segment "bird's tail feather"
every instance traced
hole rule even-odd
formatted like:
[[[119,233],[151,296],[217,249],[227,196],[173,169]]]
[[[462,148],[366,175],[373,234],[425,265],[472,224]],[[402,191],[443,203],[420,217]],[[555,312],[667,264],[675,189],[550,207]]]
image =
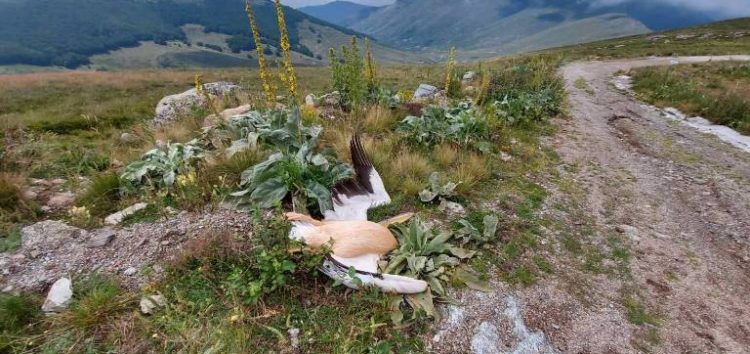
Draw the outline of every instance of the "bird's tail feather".
[[[387,274],[372,273],[355,269],[355,272],[351,272],[350,268],[328,256],[320,270],[325,274],[335,280],[339,281],[349,288],[356,289],[371,286],[378,287],[383,291],[389,293],[412,294],[424,292],[427,288],[427,283],[424,281],[403,276]]]

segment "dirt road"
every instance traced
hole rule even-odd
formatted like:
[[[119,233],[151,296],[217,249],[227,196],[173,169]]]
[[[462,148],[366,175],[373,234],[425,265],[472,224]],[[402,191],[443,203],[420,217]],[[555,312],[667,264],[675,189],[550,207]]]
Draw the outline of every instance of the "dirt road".
[[[750,353],[750,154],[683,124],[666,119],[658,110],[613,87],[612,78],[616,73],[638,67],[719,60],[750,60],[750,56],[642,59],[626,61],[572,63],[561,69],[569,96],[569,119],[558,121],[559,131],[548,143],[562,156],[559,176],[546,187],[551,191],[544,216],[555,221],[545,234],[555,272],[528,288],[511,288],[498,281],[491,293],[465,293],[459,297],[464,306],[448,308],[431,347],[438,352],[510,353]]]

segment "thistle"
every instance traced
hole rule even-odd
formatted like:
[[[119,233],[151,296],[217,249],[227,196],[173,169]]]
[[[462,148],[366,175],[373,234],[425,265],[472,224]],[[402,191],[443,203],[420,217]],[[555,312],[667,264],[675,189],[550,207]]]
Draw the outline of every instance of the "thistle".
[[[275,0],[275,5],[280,36],[280,44],[283,54],[284,73],[283,78],[287,85],[289,96],[293,101],[296,101],[297,95],[297,79],[292,62],[291,51],[291,46],[289,41],[289,37],[284,15],[283,8],[279,0]]]
[[[270,80],[271,77],[269,73],[259,29],[256,22],[254,12],[251,4],[251,0],[245,0],[245,10],[247,14],[252,32],[257,54],[261,80],[267,103],[271,108],[275,104],[276,98],[276,92]]]
[[[454,79],[456,62],[456,50],[453,46],[450,51],[447,65],[445,83],[444,88],[446,92],[450,91],[452,83]]]
[[[373,91],[377,86],[376,71],[375,64],[369,39],[365,36],[365,67],[364,69],[369,91]]]

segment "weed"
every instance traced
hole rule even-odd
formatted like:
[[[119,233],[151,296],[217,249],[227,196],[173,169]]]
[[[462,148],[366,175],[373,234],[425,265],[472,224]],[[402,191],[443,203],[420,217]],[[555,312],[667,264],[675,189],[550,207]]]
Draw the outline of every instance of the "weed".
[[[84,193],[77,198],[76,205],[87,207],[92,216],[97,217],[105,217],[113,212],[117,211],[122,194],[120,178],[115,172],[106,172],[94,176],[91,180],[89,185]]]
[[[649,313],[644,305],[640,303],[637,299],[631,296],[626,296],[623,300],[623,304],[627,312],[628,320],[632,323],[638,325],[642,325],[647,324],[655,326],[658,326],[660,323],[659,319],[655,316]]]

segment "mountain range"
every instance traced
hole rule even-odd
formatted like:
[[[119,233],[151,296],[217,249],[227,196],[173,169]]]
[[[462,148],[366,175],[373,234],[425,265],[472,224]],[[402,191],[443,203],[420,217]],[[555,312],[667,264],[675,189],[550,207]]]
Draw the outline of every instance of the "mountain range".
[[[339,22],[342,26],[369,35],[382,42],[399,48],[412,50],[445,49],[454,46],[464,51],[493,55],[517,53],[533,50],[689,26],[709,22],[716,19],[697,11],[660,2],[617,2],[613,5],[594,5],[611,3],[574,0],[398,0],[387,7],[362,9],[362,5],[357,5],[359,13],[370,13],[359,20]],[[324,5],[299,9],[308,14],[328,19],[345,11],[353,5],[342,0]]]
[[[334,1],[323,5],[302,7],[298,10],[309,15],[339,26],[346,27],[350,27],[355,25],[361,21],[367,18],[381,7],[364,5],[346,1]]]

